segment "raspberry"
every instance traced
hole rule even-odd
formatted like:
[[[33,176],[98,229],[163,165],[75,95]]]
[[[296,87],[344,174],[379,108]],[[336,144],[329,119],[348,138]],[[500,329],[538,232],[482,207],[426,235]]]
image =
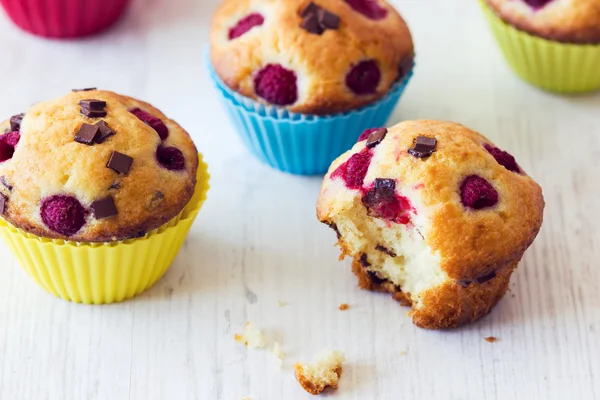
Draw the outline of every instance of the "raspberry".
[[[375,20],[379,20],[385,18],[387,15],[387,10],[379,5],[376,0],[346,0],[347,3],[357,12],[364,15],[368,18]]]
[[[0,140],[0,162],[3,162],[8,160],[12,158],[15,150],[15,148],[7,143],[6,141]]]
[[[177,171],[185,169],[185,158],[182,152],[178,149],[174,147],[166,147],[161,145],[157,149],[156,155],[158,162],[165,168],[170,170]]]
[[[366,130],[358,137],[357,143],[364,140],[367,140],[370,134],[382,128],[371,128]]]
[[[87,212],[81,204],[75,197],[64,195],[55,195],[45,198],[42,202],[40,211],[43,222],[53,231],[65,236],[71,236],[78,232],[84,225]]]
[[[361,95],[374,94],[381,79],[381,72],[375,60],[367,60],[359,63],[353,67],[346,77],[346,84],[356,95]]]
[[[254,80],[255,90],[258,96],[270,103],[282,106],[291,105],[297,101],[297,78],[295,72],[284,68],[280,65],[274,64],[268,64],[256,74]]]
[[[463,182],[460,189],[461,200],[464,206],[469,208],[476,209],[476,210],[494,206],[498,201],[498,193],[490,183],[481,177],[474,175],[469,175]]]
[[[542,8],[552,1],[553,0],[524,0],[528,5],[535,9],[539,9]]]
[[[130,113],[134,114],[137,118],[144,122],[155,130],[161,139],[162,140],[166,140],[169,134],[168,129],[166,126],[159,118],[155,117],[148,113],[138,108],[130,110]]]
[[[0,141],[4,141],[11,146],[16,147],[19,142],[20,138],[20,132],[18,131],[12,131],[14,132],[9,132],[0,136]]]
[[[238,22],[234,27],[229,30],[229,40],[235,39],[243,35],[249,31],[256,26],[261,26],[264,22],[264,17],[260,14],[254,13],[245,17]]]
[[[505,151],[503,151],[496,147],[492,146],[488,144],[483,145],[487,151],[491,154],[500,165],[504,166],[507,170],[515,172],[520,173],[521,171],[515,159],[512,155]]]
[[[346,162],[341,165],[332,173],[331,178],[333,179],[339,177],[343,179],[346,186],[351,189],[358,189],[362,188],[364,180],[368,170],[372,156],[372,152],[368,149],[364,149],[364,150],[350,157]]]
[[[410,202],[406,197],[400,196],[396,193],[396,182],[392,179],[376,179],[373,188],[366,193],[362,199],[363,204],[368,208],[370,216],[386,219],[401,224],[408,224],[410,221],[409,213],[413,208]]]

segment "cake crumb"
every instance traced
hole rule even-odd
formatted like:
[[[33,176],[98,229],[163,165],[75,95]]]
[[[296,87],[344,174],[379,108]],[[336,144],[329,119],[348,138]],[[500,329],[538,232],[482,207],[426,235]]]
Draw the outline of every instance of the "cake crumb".
[[[241,400],[253,400],[249,397],[247,396],[245,396],[241,398],[243,399]]]
[[[398,354],[401,356],[405,356],[407,353],[407,351],[402,351]]]
[[[287,305],[286,302],[279,300],[277,303],[278,307],[285,307]]]
[[[499,339],[495,338],[497,337],[491,336],[489,337],[484,338],[484,340],[488,341],[486,342],[493,343],[495,342]]]
[[[284,353],[280,346],[279,342],[275,342],[270,350],[270,352],[275,358],[276,366],[277,370],[281,371],[283,363],[283,360],[285,357]]]
[[[250,322],[245,325],[243,334],[235,334],[234,339],[239,343],[243,343],[246,347],[251,348],[264,348],[266,345],[264,337],[261,331],[257,328]]]
[[[314,360],[312,364],[297,363],[294,365],[295,377],[305,391],[313,395],[317,395],[321,393],[328,387],[334,389],[338,388],[339,379],[342,373],[342,365],[345,360],[343,352],[327,350],[320,353]]]
[[[339,307],[338,307],[340,311],[344,311],[349,309],[349,305],[346,303],[341,304]]]

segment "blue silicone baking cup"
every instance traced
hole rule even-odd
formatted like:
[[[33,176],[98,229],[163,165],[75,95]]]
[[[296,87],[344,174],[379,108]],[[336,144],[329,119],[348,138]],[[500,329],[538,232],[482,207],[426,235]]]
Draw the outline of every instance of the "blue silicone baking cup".
[[[359,135],[366,129],[385,126],[413,74],[414,67],[404,78],[393,86],[385,97],[363,108],[346,113],[327,116],[320,116],[292,113],[282,108],[267,105],[245,97],[229,88],[216,74],[209,61],[208,66],[211,79],[220,93],[222,102],[238,134],[250,152],[263,162],[274,168],[288,173],[302,175],[313,175],[325,173],[336,158],[354,145]]]

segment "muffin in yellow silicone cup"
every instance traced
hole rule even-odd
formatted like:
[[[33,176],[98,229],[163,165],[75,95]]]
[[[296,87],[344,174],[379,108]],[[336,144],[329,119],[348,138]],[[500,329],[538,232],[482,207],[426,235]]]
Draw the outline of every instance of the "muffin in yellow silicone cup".
[[[23,114],[19,114],[0,124],[0,235],[28,274],[47,291],[66,300],[91,304],[102,304],[122,301],[145,291],[162,277],[179,251],[206,197],[209,178],[206,166],[187,132],[149,104],[110,92],[87,89],[73,92],[61,98],[37,104]]]
[[[600,13],[600,0],[479,0],[494,35],[509,65],[517,75],[531,84],[548,91],[563,93],[580,93],[600,90]]]

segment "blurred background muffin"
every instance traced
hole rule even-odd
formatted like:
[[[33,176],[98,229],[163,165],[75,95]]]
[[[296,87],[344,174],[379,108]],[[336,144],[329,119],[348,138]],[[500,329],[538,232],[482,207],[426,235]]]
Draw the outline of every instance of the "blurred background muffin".
[[[0,0],[0,2],[13,22],[22,29],[28,32],[39,36],[51,38],[74,38],[86,36],[98,33],[108,28],[120,18],[131,0]]]
[[[600,89],[600,69],[596,68],[600,60],[600,0],[479,0],[498,43],[508,63],[515,72],[526,81],[545,90],[568,93],[593,91]]]

